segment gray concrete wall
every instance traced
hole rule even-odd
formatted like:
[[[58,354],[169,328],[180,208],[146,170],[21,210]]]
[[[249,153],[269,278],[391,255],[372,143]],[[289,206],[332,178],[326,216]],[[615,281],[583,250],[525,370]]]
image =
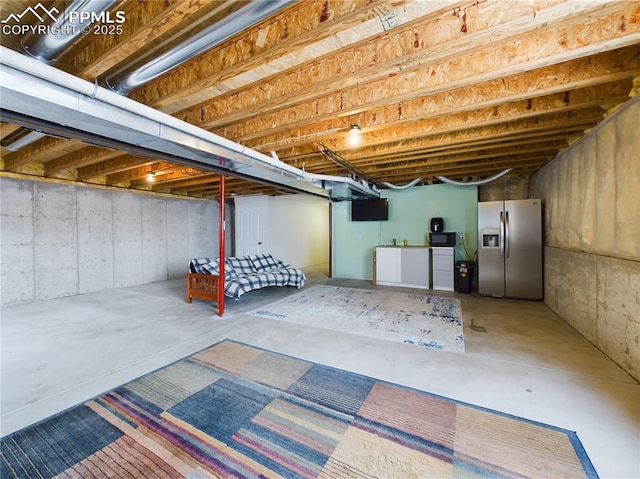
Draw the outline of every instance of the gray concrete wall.
[[[0,285],[1,305],[6,305],[43,300],[83,293],[170,279],[186,275],[189,259],[196,257],[218,256],[218,206],[217,202],[183,199],[111,189],[90,187],[61,182],[41,182],[3,176],[0,180]]]
[[[640,308],[638,303],[640,296],[640,268],[636,262],[556,248],[546,247],[545,252],[545,303],[603,352],[612,359],[635,378],[640,380],[640,347],[638,341],[640,337]]]
[[[544,200],[545,220],[545,303],[636,379],[640,380],[640,213],[637,197],[640,179],[640,137],[638,126],[640,119],[640,97],[636,97],[602,123],[581,140],[566,150],[532,177],[531,197],[539,197]]]

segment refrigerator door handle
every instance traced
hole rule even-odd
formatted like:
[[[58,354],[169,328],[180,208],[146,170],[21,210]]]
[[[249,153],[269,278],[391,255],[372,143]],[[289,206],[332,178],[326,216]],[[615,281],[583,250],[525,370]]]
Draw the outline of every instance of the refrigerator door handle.
[[[504,257],[505,251],[504,241],[505,239],[505,227],[504,214],[501,210],[500,215],[500,226],[499,235],[500,253],[502,257]]]
[[[505,222],[504,226],[505,236],[505,251],[506,253],[504,257],[509,258],[510,254],[509,233],[509,213],[507,210],[505,213]]]

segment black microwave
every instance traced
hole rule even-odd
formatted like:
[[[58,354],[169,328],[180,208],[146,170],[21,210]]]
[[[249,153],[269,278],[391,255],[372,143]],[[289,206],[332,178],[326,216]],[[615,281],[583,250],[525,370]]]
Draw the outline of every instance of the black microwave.
[[[430,246],[435,247],[452,247],[456,246],[456,232],[445,232],[433,233],[432,231],[429,235],[429,240]]]

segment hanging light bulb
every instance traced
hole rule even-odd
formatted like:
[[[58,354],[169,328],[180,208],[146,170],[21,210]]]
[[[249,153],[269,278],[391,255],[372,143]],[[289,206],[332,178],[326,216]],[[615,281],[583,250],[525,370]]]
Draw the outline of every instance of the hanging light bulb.
[[[148,183],[152,183],[155,182],[155,172],[153,171],[149,172],[148,172],[146,176],[146,180]]]
[[[349,146],[356,146],[360,144],[362,140],[361,130],[359,126],[360,125],[352,125],[347,138],[347,142]]]

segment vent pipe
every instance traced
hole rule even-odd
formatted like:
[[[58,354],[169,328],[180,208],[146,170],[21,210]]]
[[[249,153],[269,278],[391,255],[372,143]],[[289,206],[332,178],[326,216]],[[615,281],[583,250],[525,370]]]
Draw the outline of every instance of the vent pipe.
[[[115,0],[74,0],[48,29],[49,33],[42,35],[36,35],[30,34],[21,40],[22,50],[28,55],[48,64],[52,64],[56,61],[56,57],[69,47],[82,36],[84,28],[90,25],[93,19],[98,18],[115,4]],[[71,12],[82,12],[83,14],[71,19]],[[53,13],[58,13],[56,8]]]
[[[200,54],[225,41],[242,31],[253,26],[267,18],[294,1],[292,0],[254,0],[235,11],[218,22],[214,23],[195,35],[140,66],[126,73],[120,71],[107,76],[104,81],[106,87],[120,94],[124,95]]]
[[[116,2],[116,0],[75,0],[61,14],[54,5],[49,13],[59,14],[56,21],[49,25],[47,34],[42,35],[28,34],[21,41],[22,50],[27,55],[47,64],[52,65],[62,53],[82,36],[84,28],[90,25],[94,18],[99,18],[101,13],[108,11]],[[23,129],[15,136],[14,142],[10,139],[6,147],[9,151],[15,152],[47,135],[38,131],[30,131]],[[70,12],[81,12],[86,14],[78,15],[72,22]]]

